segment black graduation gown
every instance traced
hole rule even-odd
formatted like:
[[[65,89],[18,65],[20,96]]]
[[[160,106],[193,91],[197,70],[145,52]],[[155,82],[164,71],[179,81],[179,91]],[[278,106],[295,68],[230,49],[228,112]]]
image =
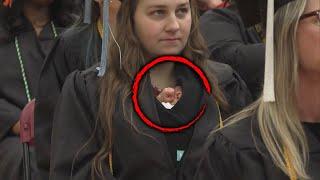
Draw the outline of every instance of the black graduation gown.
[[[51,135],[52,123],[54,108],[65,80],[68,75],[75,70],[83,70],[92,65],[100,60],[101,39],[100,38],[95,24],[90,25],[74,27],[65,31],[57,41],[49,54],[41,71],[38,92],[36,97],[35,120],[35,148],[38,168],[42,179],[48,179],[50,154]]]
[[[221,180],[289,180],[289,177],[284,174],[281,170],[274,165],[269,154],[266,149],[259,133],[259,128],[255,116],[243,120],[231,126],[224,129],[212,136],[208,140],[208,148],[203,157],[196,175],[194,179],[196,180],[200,179]],[[304,124],[305,131],[309,145],[309,152],[310,160],[308,168],[308,172],[312,180],[316,180],[320,179],[320,137],[312,132],[314,131]],[[257,147],[258,147],[260,152],[258,152]]]
[[[200,21],[200,29],[207,43],[208,48],[210,52],[210,59],[220,62],[228,64],[235,70],[237,71],[246,83],[254,98],[258,98],[262,90],[263,75],[264,69],[264,57],[265,47],[256,31],[246,28],[240,16],[234,11],[227,9],[214,9],[208,11],[201,16]]]
[[[4,28],[2,24],[0,22],[0,46],[5,43],[7,42],[7,33]],[[1,13],[0,16],[1,17]],[[1,22],[1,19],[0,20]]]
[[[173,179],[186,180],[192,178],[197,164],[202,153],[202,147],[209,132],[218,125],[218,109],[216,103],[205,93],[200,93],[191,92],[200,96],[193,101],[199,104],[204,102],[208,106],[206,112],[194,126],[191,133],[185,134],[188,138],[183,145],[188,147],[185,151],[180,163],[176,164],[171,156],[170,149],[176,148],[174,144],[169,142],[175,138],[150,128],[146,125],[137,117],[136,113],[132,114],[132,119],[124,120],[122,106],[116,98],[117,106],[113,122],[113,131],[114,141],[112,153],[113,153],[113,161],[114,177],[119,180],[131,180],[135,179],[140,180],[169,180]],[[90,179],[90,171],[92,159],[101,147],[103,137],[101,133],[93,133],[95,127],[98,107],[98,88],[99,80],[94,66],[93,68],[84,72],[74,72],[68,78],[63,88],[59,102],[56,107],[55,115],[53,124],[50,169],[50,180],[63,180],[70,179],[71,171],[75,180]],[[244,83],[234,71],[228,66],[220,63],[210,62],[210,66],[221,80],[220,85],[232,99],[231,104],[236,110],[246,105],[250,100],[249,94]],[[147,77],[145,86],[141,90],[139,101],[145,114],[155,123],[172,127],[173,124],[166,124],[165,120],[159,120],[166,115],[159,115],[159,114],[153,92],[149,79]],[[187,111],[194,111],[191,106],[183,96],[174,107],[178,116],[191,116]],[[112,178],[106,161],[104,168],[108,180]],[[177,135],[176,138],[183,140],[184,135]],[[126,108],[131,107],[131,102],[127,101]],[[191,94],[190,90],[183,90],[183,93]],[[172,118],[172,112],[170,117],[175,121],[181,118]],[[135,125],[134,129],[129,122]],[[178,107],[180,102],[182,106]],[[99,123],[97,126],[99,132]],[[87,142],[87,146],[83,146]]]
[[[21,72],[19,61],[16,50],[14,40],[0,45],[0,61],[1,65],[0,70],[0,118],[0,177],[12,180],[21,180],[23,172],[22,165],[22,146],[20,143],[19,137],[12,134],[11,129],[14,125],[14,124],[18,122],[21,111],[27,103],[27,98]],[[54,35],[51,24],[49,22],[44,28],[38,37],[33,29],[32,25],[30,23],[18,36],[18,40],[21,54],[30,91],[32,98],[37,92],[39,74],[45,58],[53,44],[54,39]],[[56,28],[57,32],[61,32],[62,28]],[[34,157],[33,153],[30,157]]]

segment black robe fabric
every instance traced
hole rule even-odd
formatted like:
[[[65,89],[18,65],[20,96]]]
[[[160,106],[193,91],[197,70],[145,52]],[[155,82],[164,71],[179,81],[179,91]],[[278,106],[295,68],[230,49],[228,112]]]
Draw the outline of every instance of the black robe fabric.
[[[181,81],[184,87],[185,95],[193,94],[199,97],[192,100],[196,104],[189,104],[188,97],[182,97],[174,107],[178,117],[172,117],[173,113],[169,113],[172,119],[171,125],[160,117],[165,117],[164,113],[158,110],[149,77],[143,79],[145,83],[139,94],[139,100],[142,110],[154,123],[165,126],[174,127],[191,116],[196,116],[192,113],[199,110],[195,108],[205,102],[208,107],[201,119],[190,130],[189,135],[183,136],[183,131],[180,135],[166,135],[156,130],[152,129],[141,121],[135,113],[129,113],[129,119],[125,119],[123,115],[123,107],[120,100],[115,97],[116,105],[116,111],[114,115],[112,127],[114,141],[112,152],[113,161],[114,179],[121,180],[165,180],[171,180],[175,179],[182,180],[187,180],[192,178],[195,172],[200,157],[203,152],[203,145],[207,136],[211,130],[218,126],[219,122],[219,115],[217,105],[210,95],[205,93],[202,85],[189,86],[194,82],[200,83],[193,74],[187,71],[184,71],[187,77],[192,77]],[[74,72],[67,79],[62,91],[61,96],[56,109],[53,124],[50,169],[50,180],[65,180],[69,179],[86,180],[90,178],[92,160],[101,147],[104,137],[101,133],[100,125],[97,121],[97,115],[99,99],[98,91],[99,81],[95,67],[83,72]],[[219,84],[224,91],[227,97],[231,97],[229,103],[234,110],[240,109],[248,104],[251,100],[250,94],[247,89],[245,84],[233,70],[227,65],[209,61],[209,68],[214,71],[219,80]],[[170,152],[170,148],[176,148],[172,141],[180,139],[187,147],[180,162],[176,163]],[[107,160],[103,168],[107,180],[113,179],[109,170]],[[126,112],[132,107],[132,103],[129,99],[125,104]],[[198,93],[190,91],[201,89]],[[179,118],[180,115],[187,116],[184,118]]]
[[[91,66],[100,60],[101,39],[100,38],[95,24],[90,25],[82,25],[71,28],[65,31],[57,41],[46,59],[40,75],[38,92],[36,96],[35,121],[35,148],[38,168],[40,173],[41,179],[48,179],[50,154],[51,135],[52,123],[54,108],[65,80],[68,75],[75,70],[83,70]]]
[[[209,138],[207,144],[207,149],[202,159],[194,179],[226,180],[289,180],[289,177],[286,175],[277,167],[273,164],[271,157],[267,151],[260,134],[256,117],[252,116],[224,129],[210,137]],[[313,129],[310,129],[310,125],[303,124],[309,145],[309,153],[310,159],[308,168],[308,172],[311,177],[311,180],[316,180],[320,179],[320,140]]]
[[[19,119],[21,111],[27,103],[27,98],[24,83],[21,72],[20,65],[14,41],[13,39],[12,41],[0,44],[0,61],[1,65],[0,69],[0,118],[0,177],[12,180],[21,180],[23,175],[22,166],[22,146],[18,136],[13,135],[11,129]],[[18,36],[18,40],[21,54],[30,91],[32,98],[34,98],[38,88],[38,80],[41,68],[47,55],[55,41],[51,23],[48,23],[44,28],[38,37],[33,29],[32,25],[28,24]],[[58,33],[62,31],[62,29],[57,27],[56,29]],[[34,159],[34,154],[31,154],[32,158]],[[32,161],[33,166],[36,161]]]
[[[253,28],[246,28],[240,16],[234,11],[227,9],[213,9],[215,10],[210,10],[203,14],[200,19],[200,29],[207,43],[208,48],[210,52],[210,59],[220,62],[228,64],[235,70],[236,70],[246,83],[255,100],[261,94],[264,68],[264,58],[265,46],[258,34]]]
[[[161,125],[165,127],[176,127],[181,126],[185,124],[194,118],[195,114],[197,114],[201,107],[205,102],[205,97],[203,94],[202,88],[198,78],[195,78],[196,76],[191,70],[180,64],[175,64],[175,70],[176,74],[175,74],[177,85],[181,87],[183,91],[182,96],[178,102],[170,110],[166,109],[155,97],[154,101],[159,120]],[[181,163],[183,160],[183,155],[188,147],[191,138],[194,131],[194,126],[181,132],[177,133],[166,133],[165,136],[169,152],[171,156],[174,167],[181,167]],[[198,91],[200,93],[194,93]]]

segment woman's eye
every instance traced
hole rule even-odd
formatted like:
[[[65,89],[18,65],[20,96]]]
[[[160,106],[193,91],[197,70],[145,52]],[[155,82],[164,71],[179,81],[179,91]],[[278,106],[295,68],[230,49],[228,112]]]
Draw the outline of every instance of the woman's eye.
[[[315,25],[320,26],[320,15],[318,15],[315,21]]]
[[[189,8],[181,8],[176,11],[178,12],[176,12],[178,17],[183,17],[189,12]]]
[[[151,13],[151,14],[155,16],[161,16],[165,15],[165,10],[156,10]]]

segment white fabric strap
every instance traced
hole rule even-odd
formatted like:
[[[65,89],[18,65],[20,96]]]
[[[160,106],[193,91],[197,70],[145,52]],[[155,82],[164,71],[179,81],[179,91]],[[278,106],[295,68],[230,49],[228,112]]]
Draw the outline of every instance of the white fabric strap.
[[[275,102],[274,81],[274,0],[268,0],[267,20],[266,41],[265,62],[265,69],[264,82],[263,97],[263,101],[266,102]]]

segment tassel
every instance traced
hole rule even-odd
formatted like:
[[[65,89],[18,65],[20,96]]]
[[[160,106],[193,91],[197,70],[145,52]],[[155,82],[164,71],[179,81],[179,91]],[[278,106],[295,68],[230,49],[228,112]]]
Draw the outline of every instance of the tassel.
[[[92,17],[92,0],[85,0],[84,16],[84,23],[89,24],[91,24],[92,19],[91,15]]]
[[[103,3],[103,33],[102,42],[101,59],[100,66],[98,76],[101,77],[105,74],[106,70],[107,62],[107,50],[108,46],[109,30],[109,22],[108,24],[109,18],[109,0],[105,0]]]
[[[263,91],[263,101],[266,102],[275,102],[274,78],[274,0],[268,0],[267,21],[266,42],[265,63],[264,88]]]

